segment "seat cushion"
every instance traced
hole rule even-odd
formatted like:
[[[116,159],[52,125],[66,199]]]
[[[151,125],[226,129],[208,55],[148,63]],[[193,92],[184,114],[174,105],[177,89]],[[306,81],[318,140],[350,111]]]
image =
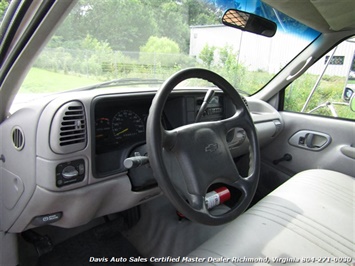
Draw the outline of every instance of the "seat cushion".
[[[205,262],[212,261],[216,265],[251,265],[261,261],[266,264],[283,263],[277,259],[290,263],[318,262],[324,264],[338,264],[350,264],[355,255],[354,249],[355,243],[355,212],[354,207],[355,193],[354,189],[355,185],[353,177],[327,170],[307,170],[296,175],[235,220],[230,223],[225,229],[189,254],[188,258],[205,258]],[[186,256],[179,261],[186,262]],[[193,265],[196,263],[187,263]]]

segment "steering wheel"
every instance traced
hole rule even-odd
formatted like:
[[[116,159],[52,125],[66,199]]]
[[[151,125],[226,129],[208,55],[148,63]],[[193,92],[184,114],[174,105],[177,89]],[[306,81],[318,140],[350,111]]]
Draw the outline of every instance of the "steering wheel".
[[[147,122],[147,143],[149,162],[159,186],[175,208],[189,219],[199,223],[210,225],[218,225],[226,223],[234,219],[246,210],[254,196],[258,183],[260,168],[260,152],[255,127],[250,114],[241,97],[229,82],[219,75],[206,69],[190,68],[178,72],[166,80],[152,101]],[[212,83],[222,90],[231,100],[237,109],[232,117],[217,121],[195,123],[182,126],[172,130],[166,130],[162,125],[162,117],[164,106],[172,90],[181,82],[193,78],[206,80]],[[228,132],[237,127],[244,129],[249,141],[249,171],[247,177],[242,177],[239,173],[233,159],[226,139]],[[221,214],[214,213],[207,209],[205,202],[206,193],[214,184],[221,184],[229,188],[233,199],[227,211]]]

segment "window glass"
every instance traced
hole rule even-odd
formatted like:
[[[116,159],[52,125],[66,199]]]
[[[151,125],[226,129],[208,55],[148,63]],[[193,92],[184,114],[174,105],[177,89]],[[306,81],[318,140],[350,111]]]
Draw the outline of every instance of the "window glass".
[[[237,90],[246,95],[251,95],[257,92],[301,51],[319,36],[318,32],[292,19],[257,0],[242,0],[237,2],[224,0],[181,0],[177,1],[165,0],[152,1],[140,0],[109,0],[105,1],[89,0],[81,0],[73,9],[36,60],[23,83],[16,99],[19,103],[46,94],[84,87],[108,81],[125,79],[125,84],[139,80],[141,85],[148,84],[159,88],[160,84],[152,84],[152,79],[162,81],[181,69],[195,67],[208,68],[218,73],[228,80]],[[278,24],[278,30],[273,39],[241,31],[221,24],[221,16],[227,8],[237,8],[250,11],[273,20]]]
[[[3,20],[4,14],[5,16],[5,11],[7,10],[9,3],[10,2],[6,1],[0,0],[0,22],[4,21]]]
[[[287,87],[285,93],[284,110],[325,116],[336,117],[351,119],[355,119],[355,112],[350,110],[349,103],[351,99],[351,95],[355,90],[355,39],[353,37],[341,43],[319,60],[305,73]]]

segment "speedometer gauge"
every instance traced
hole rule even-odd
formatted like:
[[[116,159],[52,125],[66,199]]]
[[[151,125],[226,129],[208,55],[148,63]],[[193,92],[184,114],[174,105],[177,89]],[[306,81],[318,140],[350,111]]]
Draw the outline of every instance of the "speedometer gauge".
[[[121,140],[127,138],[139,135],[145,132],[145,127],[143,122],[141,118],[134,112],[130,110],[122,110],[115,114],[115,115],[112,120],[112,131],[114,136],[117,140]]]

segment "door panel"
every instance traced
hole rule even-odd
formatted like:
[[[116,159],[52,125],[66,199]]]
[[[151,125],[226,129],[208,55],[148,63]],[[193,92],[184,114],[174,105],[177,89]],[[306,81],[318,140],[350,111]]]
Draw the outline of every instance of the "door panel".
[[[355,122],[324,117],[287,112],[280,112],[285,125],[283,130],[276,140],[265,147],[262,151],[262,159],[279,170],[293,174],[309,169],[326,169],[333,170],[350,175],[355,176]],[[276,166],[273,162],[282,158],[285,154],[289,154],[293,157],[291,161],[281,160]]]

